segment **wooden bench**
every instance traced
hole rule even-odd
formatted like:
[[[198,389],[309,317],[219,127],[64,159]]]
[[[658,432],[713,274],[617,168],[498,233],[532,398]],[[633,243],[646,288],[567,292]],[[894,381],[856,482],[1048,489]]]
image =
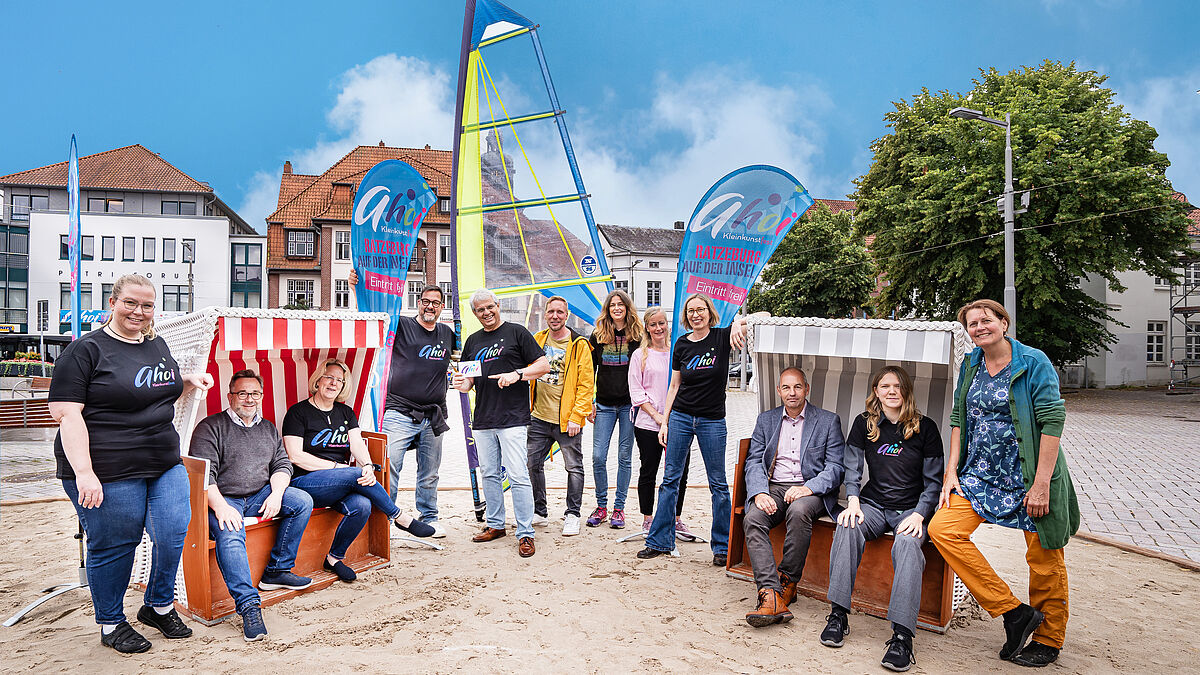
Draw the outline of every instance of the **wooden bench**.
[[[182,563],[187,605],[176,602],[178,610],[207,625],[212,625],[235,613],[235,606],[217,564],[215,545],[209,534],[209,510],[207,496],[208,460],[184,456],[183,460],[188,472],[190,488],[191,519],[185,539]],[[322,565],[332,543],[333,534],[343,515],[332,508],[316,508],[313,512],[303,535],[293,572],[313,578],[313,585],[302,591],[284,589],[260,592],[262,606],[268,606],[298,595],[327,587],[337,581],[336,575],[323,569]],[[374,510],[367,525],[351,545],[343,562],[359,573],[390,563],[391,524],[383,513]],[[246,525],[246,544],[252,579],[256,586],[266,566],[279,529],[275,520]],[[385,467],[375,475],[386,490],[389,477],[385,434],[363,431],[372,461]]]
[[[852,595],[852,608],[877,617],[886,618],[893,576],[891,557],[892,534],[888,534],[866,543]],[[954,575],[933,544],[927,541],[923,548],[926,562],[922,583],[921,603],[918,615],[918,627],[944,634],[949,625],[953,610]],[[728,576],[753,581],[753,573],[748,554],[743,526],[746,498],[744,479],[744,464],[750,443],[750,439],[742,439],[740,444],[731,497],[733,501],[727,568]],[[814,523],[810,547],[802,577],[797,584],[798,593],[826,602],[832,540],[836,523],[826,517]],[[770,531],[776,562],[781,558],[786,526],[781,524]]]

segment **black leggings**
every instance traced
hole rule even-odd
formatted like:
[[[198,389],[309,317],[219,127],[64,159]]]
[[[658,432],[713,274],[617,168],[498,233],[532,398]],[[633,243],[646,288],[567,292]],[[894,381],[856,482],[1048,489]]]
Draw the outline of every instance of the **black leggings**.
[[[652,516],[655,500],[655,487],[658,470],[665,448],[658,442],[658,432],[635,427],[634,432],[639,451],[640,467],[637,487],[640,511],[645,516]],[[688,473],[688,463],[685,462],[681,478],[676,506],[677,518],[682,512]]]

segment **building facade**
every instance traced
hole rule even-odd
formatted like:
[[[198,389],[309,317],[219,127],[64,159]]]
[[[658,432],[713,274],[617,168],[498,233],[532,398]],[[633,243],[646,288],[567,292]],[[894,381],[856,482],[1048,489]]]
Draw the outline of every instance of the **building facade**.
[[[209,185],[192,178],[140,144],[80,157],[81,297],[82,327],[85,331],[98,327],[105,317],[112,283],[123,274],[137,273],[155,283],[159,318],[208,306],[260,306],[265,240],[218,197]],[[70,275],[67,246],[67,161],[0,177],[4,205],[0,219],[0,243],[4,244],[2,306],[5,333],[0,333],[0,355],[37,350],[44,341],[51,357],[70,339]]]
[[[450,215],[451,151],[387,147],[382,144],[375,146],[358,146],[320,175],[306,175],[293,172],[290,161],[283,166],[277,209],[267,219],[268,244],[267,261],[267,307],[305,307],[326,310],[357,310],[355,295],[347,281],[352,265],[351,238],[351,212],[359,183],[369,170],[381,161],[395,159],[405,161],[419,171],[437,195],[437,206],[426,215],[413,254],[408,274],[403,314],[414,315],[421,288],[428,284],[440,284],[449,299],[451,262]]]

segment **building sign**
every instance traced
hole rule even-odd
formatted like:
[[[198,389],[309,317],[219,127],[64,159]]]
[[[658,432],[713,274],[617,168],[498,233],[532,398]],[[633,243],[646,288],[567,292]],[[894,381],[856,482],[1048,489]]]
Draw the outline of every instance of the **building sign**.
[[[80,323],[100,323],[105,321],[108,316],[108,310],[81,310],[81,314]],[[70,323],[72,314],[71,310],[60,310],[60,323]]]
[[[591,255],[585,255],[580,260],[580,269],[584,276],[595,276],[599,270],[599,266],[596,258]]]
[[[17,332],[18,326],[17,324],[0,324],[0,333],[13,333]]]

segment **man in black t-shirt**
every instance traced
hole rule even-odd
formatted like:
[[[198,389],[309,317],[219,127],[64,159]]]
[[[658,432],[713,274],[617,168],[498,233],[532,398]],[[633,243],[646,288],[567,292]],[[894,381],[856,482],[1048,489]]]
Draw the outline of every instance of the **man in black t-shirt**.
[[[490,291],[481,288],[471,296],[471,307],[483,328],[467,338],[462,351],[463,362],[478,362],[480,369],[479,377],[466,377],[456,370],[453,384],[459,391],[468,392],[475,386],[476,396],[471,427],[483,475],[483,486],[486,502],[486,527],[472,538],[474,542],[487,542],[506,535],[502,469],[506,471],[511,491],[517,527],[518,551],[523,558],[534,555],[533,528],[534,502],[527,464],[527,437],[530,420],[529,382],[549,372],[550,366],[542,348],[525,327],[502,319],[498,298]]]

